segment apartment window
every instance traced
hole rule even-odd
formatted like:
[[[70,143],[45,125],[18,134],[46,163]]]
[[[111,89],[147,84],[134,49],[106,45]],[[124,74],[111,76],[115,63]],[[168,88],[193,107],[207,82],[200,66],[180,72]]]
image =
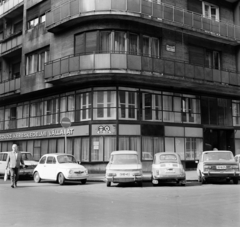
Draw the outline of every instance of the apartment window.
[[[240,101],[236,100],[233,100],[232,104],[232,108],[233,122],[233,126],[237,126],[240,125]]]
[[[162,102],[161,95],[148,93],[143,93],[142,96],[142,116],[143,120],[150,121],[162,121]]]
[[[16,33],[22,31],[23,23],[23,21],[21,21],[19,22],[14,24],[13,28],[13,32]]]
[[[95,91],[94,93],[93,100],[94,104],[93,108],[93,114],[94,120],[99,119],[116,119],[116,91]]]
[[[5,109],[5,130],[8,129],[16,129],[17,123],[16,125],[17,113],[17,108],[15,107],[9,107]]]
[[[29,21],[28,20],[27,26],[28,30],[32,29],[33,28],[39,24],[39,18],[38,17],[33,19]]]
[[[215,69],[220,70],[220,53],[217,51],[206,50],[205,59],[206,59],[205,62],[205,67],[211,68]]]
[[[129,52],[130,54],[134,54],[135,55],[139,53],[139,36],[137,34],[129,33]]]
[[[77,94],[76,97],[76,121],[84,121],[91,120],[91,114],[92,100],[92,96],[90,92],[84,92],[86,93]]]
[[[24,104],[17,106],[17,128],[19,128],[28,127],[29,125],[29,104],[27,103],[25,104]]]
[[[197,157],[199,157],[201,153],[203,148],[203,144],[202,139],[198,138],[185,138],[185,148],[186,146],[185,153],[185,159],[188,160],[195,160],[199,158]]]
[[[49,49],[42,49],[40,50],[35,52],[27,55],[26,58],[26,74],[28,75],[39,71],[43,71],[44,69],[44,63],[48,62],[49,60]]]
[[[20,64],[22,63],[19,62],[12,65],[12,70],[11,79],[12,79],[20,78]]]
[[[59,99],[56,97],[52,97],[52,98],[45,101],[44,102],[44,125],[54,124],[58,124],[59,122],[58,118],[59,112],[59,103],[58,105]]]
[[[40,23],[44,23],[46,20],[46,15],[45,14],[41,16],[40,17],[39,19]]]
[[[147,37],[149,36],[143,36],[142,41],[142,43],[143,47],[142,45],[143,50],[142,48],[143,55],[148,56],[149,56],[159,57],[159,43],[157,38]]]
[[[202,2],[203,12],[203,16],[210,19],[217,21],[219,21],[219,7],[208,3],[206,2]]]
[[[127,45],[126,44],[127,39],[126,36],[126,32],[124,32],[116,31],[114,34],[114,52],[119,53],[125,53],[127,51],[126,48]]]
[[[119,119],[128,119],[137,120],[137,92],[131,91],[119,91]]]
[[[39,101],[36,101],[30,104],[30,127],[39,126],[44,125],[42,124],[43,108],[43,103],[40,99]]]
[[[67,94],[63,96],[60,99],[60,119],[62,119],[63,117],[67,117],[72,121],[70,122],[74,122],[74,118],[75,104],[75,98],[74,94]]]
[[[111,42],[112,38],[111,38],[112,36],[110,31],[101,31],[100,34],[100,53],[109,53],[112,48],[111,47]]]

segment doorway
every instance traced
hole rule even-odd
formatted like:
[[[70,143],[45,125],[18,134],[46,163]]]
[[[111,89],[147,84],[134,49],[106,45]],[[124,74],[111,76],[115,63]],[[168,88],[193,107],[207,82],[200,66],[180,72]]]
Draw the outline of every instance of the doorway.
[[[204,150],[212,150],[215,148],[217,148],[219,150],[229,150],[235,153],[234,144],[234,130],[215,129],[211,129],[207,128],[205,129],[204,130]]]

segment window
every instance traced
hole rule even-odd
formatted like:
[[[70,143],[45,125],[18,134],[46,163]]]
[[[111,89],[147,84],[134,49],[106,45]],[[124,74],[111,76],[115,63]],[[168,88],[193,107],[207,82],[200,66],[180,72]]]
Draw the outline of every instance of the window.
[[[92,100],[92,96],[90,92],[86,92],[86,93],[77,94],[76,97],[76,121],[82,121],[91,120],[91,114]]]
[[[92,53],[97,51],[97,32],[95,31],[93,32],[87,32],[86,35],[85,39],[86,41],[85,52],[88,53]]]
[[[126,44],[127,39],[126,38],[126,33],[124,32],[116,31],[114,34],[114,52],[119,53],[125,53],[127,51],[126,48],[127,45]]]
[[[147,37],[149,36],[143,36],[142,41],[142,49],[143,47],[142,51],[143,55],[148,56],[160,57],[159,56],[159,43],[157,38]]]
[[[29,104],[27,103],[25,104],[24,104],[17,106],[17,128],[19,128],[28,127],[29,125]]]
[[[233,126],[235,126],[240,125],[240,101],[236,100],[233,100],[232,107],[233,122]]]
[[[119,119],[128,119],[137,120],[137,92],[131,91],[119,91]]]
[[[58,124],[59,122],[58,117],[59,107],[58,102],[58,98],[52,97],[53,98],[45,101],[44,102],[44,125],[53,124]]]
[[[60,98],[60,119],[62,119],[63,117],[67,117],[72,121],[70,122],[74,122],[74,118],[75,104],[75,98],[74,94],[68,94],[64,95],[64,96]]]
[[[47,159],[46,164],[56,164],[56,161],[55,157],[51,156],[50,155]]]
[[[36,101],[30,104],[30,127],[36,126],[40,126],[44,124],[42,123],[43,109],[43,102],[41,101]]]
[[[141,142],[140,137],[136,137],[132,136],[133,137],[129,136],[131,137],[123,136],[119,136],[119,150],[133,150],[138,152],[140,158],[141,148]]]
[[[159,153],[157,152],[162,152],[164,151],[163,146],[163,138],[161,137],[153,137],[145,136],[143,137],[142,138],[142,160],[153,160],[154,154]]]
[[[98,91],[94,92],[94,99],[93,114],[94,120],[99,119],[116,119],[116,91]]]
[[[206,2],[202,2],[203,12],[203,16],[210,19],[217,21],[219,21],[219,7],[216,6],[208,3]]]
[[[20,62],[16,63],[12,65],[12,70],[11,79],[21,78],[20,77]]]
[[[46,49],[42,49],[33,53],[27,55],[26,58],[26,73],[27,75],[32,74],[39,71],[43,71],[44,69],[44,63],[48,62],[49,60],[49,50],[48,48]]]
[[[129,52],[130,54],[134,54],[135,55],[139,53],[139,36],[137,34],[129,33]]]
[[[162,110],[162,104],[161,95],[156,94],[144,93],[142,95],[142,109],[143,113],[142,114],[142,118],[143,120],[154,121],[162,121],[162,113],[161,108]]]
[[[33,28],[39,24],[39,18],[38,17],[33,19],[29,21],[28,21],[27,25],[28,29],[29,30]]]
[[[111,32],[109,31],[101,31],[100,34],[100,53],[109,53],[112,48],[111,47]]]
[[[16,129],[16,124],[17,126],[16,122],[17,114],[16,107],[9,107],[5,109],[5,129]]]
[[[2,108],[4,107],[0,108],[0,130],[3,130],[4,128],[4,108]]]

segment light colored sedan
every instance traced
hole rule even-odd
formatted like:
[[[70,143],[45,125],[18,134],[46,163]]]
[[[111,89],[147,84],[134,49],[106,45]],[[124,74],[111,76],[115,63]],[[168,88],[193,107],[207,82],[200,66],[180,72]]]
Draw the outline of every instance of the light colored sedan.
[[[77,162],[73,156],[69,154],[59,153],[54,153],[50,154],[46,154],[42,156],[37,166],[34,170],[33,175],[34,173],[34,182],[39,183],[42,179],[47,180],[57,181],[60,185],[62,185],[67,181],[81,181],[82,184],[85,184],[87,180],[88,176],[88,170],[83,166],[77,163]]]
[[[177,153],[169,152],[162,152],[160,153],[156,153],[154,157],[154,160],[152,166],[152,183],[154,186],[159,185],[160,182],[175,182],[183,186],[185,185],[186,177],[185,171],[181,162],[181,158],[180,157]]]
[[[118,183],[135,182],[140,186],[142,186],[142,165],[139,158],[138,153],[137,151],[125,150],[121,151],[113,151],[110,158],[109,162],[106,168],[106,181],[107,187],[111,187],[111,182],[114,183]]]

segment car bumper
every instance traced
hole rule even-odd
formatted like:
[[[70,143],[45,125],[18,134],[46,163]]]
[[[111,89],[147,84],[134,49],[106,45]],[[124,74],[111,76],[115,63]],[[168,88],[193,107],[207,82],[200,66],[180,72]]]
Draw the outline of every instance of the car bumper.
[[[80,176],[70,176],[72,175],[65,177],[67,181],[68,180],[83,180],[88,178],[88,174],[84,174],[83,176],[83,174]]]
[[[35,169],[20,169],[19,172],[19,176],[33,176],[33,170]]]
[[[170,181],[185,180],[186,178],[186,176],[184,175],[173,175],[171,176],[153,176],[153,179],[161,181],[161,180],[164,181]]]
[[[107,177],[106,180],[107,182],[120,183],[137,182],[142,181],[142,176],[136,176],[132,177]]]
[[[225,172],[221,171],[217,172],[219,171],[215,171],[213,172],[209,171],[207,172],[203,172],[203,176],[205,179],[212,178],[224,178],[222,179],[227,178],[239,178],[240,174],[240,172],[238,171],[233,171],[231,172],[227,171]]]

